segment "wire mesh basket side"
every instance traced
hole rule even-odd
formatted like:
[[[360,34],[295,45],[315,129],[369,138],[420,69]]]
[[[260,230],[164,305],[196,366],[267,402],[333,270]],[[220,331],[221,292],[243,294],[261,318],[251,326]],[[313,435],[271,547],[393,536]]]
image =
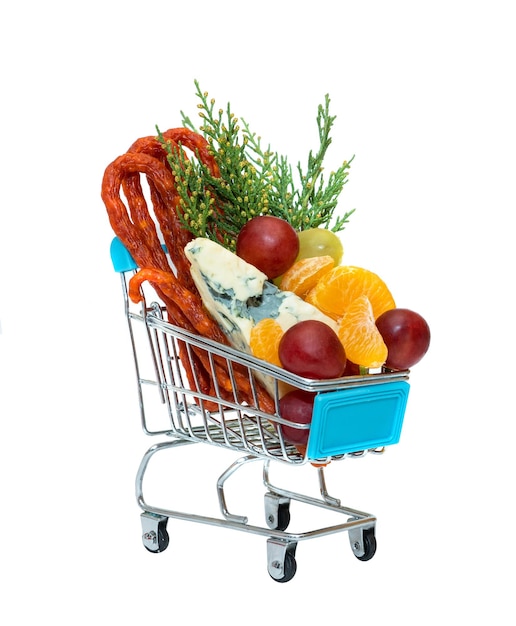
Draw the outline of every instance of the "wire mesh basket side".
[[[225,447],[263,457],[297,463],[305,462],[304,450],[299,450],[285,441],[279,423],[283,422],[278,413],[278,381],[273,382],[274,413],[265,411],[260,405],[259,398],[263,393],[255,369],[224,346],[217,347],[202,339],[167,323],[164,318],[165,309],[157,301],[148,305],[145,299],[137,308],[126,298],[126,311],[129,324],[136,370],[143,431],[150,436],[164,434]],[[196,361],[201,357],[210,369],[210,378],[213,384],[208,391],[199,376]],[[231,389],[222,389],[215,368],[225,367]],[[243,379],[250,389],[251,401],[242,399],[239,390]],[[192,374],[188,378],[187,369]]]
[[[162,434],[225,447],[268,459],[275,459],[298,464],[310,461],[322,462],[352,456],[398,442],[408,393],[408,371],[398,372],[386,371],[369,375],[327,380],[304,379],[243,352],[172,325],[166,321],[166,308],[159,302],[145,298],[137,310],[126,295],[130,274],[122,279],[135,362],[143,430],[150,435]],[[315,399],[311,424],[296,423],[281,417],[280,398],[291,388],[312,392]],[[307,443],[294,445],[287,441],[303,441]],[[148,295],[155,299],[156,295],[152,290]]]

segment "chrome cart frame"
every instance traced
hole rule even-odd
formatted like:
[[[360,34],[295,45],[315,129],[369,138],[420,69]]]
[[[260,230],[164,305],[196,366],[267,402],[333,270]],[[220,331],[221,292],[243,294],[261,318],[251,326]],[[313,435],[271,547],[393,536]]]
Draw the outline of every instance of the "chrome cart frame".
[[[136,477],[136,498],[141,511],[143,546],[151,552],[163,552],[169,544],[167,521],[173,518],[251,533],[266,538],[268,572],[273,580],[286,583],[295,575],[297,567],[295,556],[297,544],[301,541],[347,531],[353,554],[362,562],[371,559],[376,552],[375,519],[373,515],[344,506],[327,492],[324,468],[330,462],[372,454],[382,454],[387,446],[397,443],[400,436],[408,394],[408,371],[385,371],[365,376],[346,377],[336,380],[314,380],[301,378],[245,353],[188,332],[165,321],[165,309],[154,292],[146,293],[141,305],[134,305],[128,297],[128,283],[138,268],[119,240],[115,239],[110,250],[114,268],[120,274],[125,308],[135,365],[142,428],[146,435],[166,437],[165,441],[152,445],[143,456]],[[216,485],[220,516],[214,517],[173,510],[150,504],[144,497],[143,484],[149,464],[158,452],[172,452],[180,446],[203,443],[239,452],[240,456],[218,478]],[[231,513],[226,505],[225,484],[239,469],[255,461],[263,462],[265,526],[251,525],[247,516]],[[314,497],[274,485],[270,480],[271,462],[298,465],[313,464],[318,476],[319,494]],[[343,515],[336,524],[297,533],[286,531],[290,521],[290,505],[294,501]],[[314,411],[311,424],[295,424],[282,418],[279,408],[281,393],[292,387],[315,393]],[[209,393],[195,378],[187,382],[185,365],[193,372],[196,351],[201,351],[211,365],[214,379],[216,362],[223,362],[233,385],[232,397],[218,388],[216,383]],[[258,382],[266,382],[274,401],[275,414],[263,411],[258,400]],[[285,426],[309,433],[307,446],[292,445],[283,434]],[[241,401],[235,381],[237,373],[246,376],[254,401]]]

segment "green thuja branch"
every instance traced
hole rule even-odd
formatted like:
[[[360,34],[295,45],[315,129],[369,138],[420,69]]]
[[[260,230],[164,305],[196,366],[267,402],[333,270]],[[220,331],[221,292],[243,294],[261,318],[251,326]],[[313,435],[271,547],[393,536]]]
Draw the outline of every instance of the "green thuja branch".
[[[324,181],[323,162],[331,142],[330,134],[335,118],[329,114],[330,98],[326,96],[324,105],[319,105],[317,118],[320,146],[315,154],[310,151],[305,172],[299,163],[295,171],[287,158],[262,145],[261,138],[256,135],[245,120],[239,120],[232,111],[229,102],[225,109],[216,109],[214,99],[209,99],[207,92],[203,92],[195,80],[199,114],[202,121],[198,129],[182,111],[182,125],[204,135],[221,174],[216,178],[199,159],[187,159],[182,150],[174,149],[166,142],[158,129],[158,137],[166,149],[180,199],[179,217],[183,226],[195,235],[215,239],[234,251],[237,235],[245,223],[254,216],[268,214],[286,219],[297,230],[319,227],[328,228],[336,232],[344,229],[353,210],[339,217],[335,215],[339,196],[347,179],[351,161],[346,161]],[[294,180],[294,170],[300,179]]]

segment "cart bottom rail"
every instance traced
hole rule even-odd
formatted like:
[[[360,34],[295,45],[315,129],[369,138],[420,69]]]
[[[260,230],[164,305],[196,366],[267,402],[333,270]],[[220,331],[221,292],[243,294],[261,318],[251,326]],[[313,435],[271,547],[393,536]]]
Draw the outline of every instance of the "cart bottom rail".
[[[144,478],[151,459],[159,452],[196,442],[186,439],[172,439],[152,445],[144,455],[137,473],[135,486],[137,503],[143,511],[141,515],[143,544],[146,549],[155,553],[163,552],[170,542],[166,524],[170,518],[227,528],[262,536],[267,539],[267,555],[268,571],[272,579],[278,582],[288,582],[295,575],[297,567],[295,556],[297,544],[301,541],[347,531],[353,553],[360,561],[367,561],[374,556],[376,549],[375,527],[376,519],[373,515],[341,505],[341,501],[327,492],[323,466],[317,467],[321,498],[317,498],[281,488],[272,484],[269,477],[270,461],[253,455],[242,456],[230,465],[217,479],[217,493],[221,517],[215,517],[190,513],[154,506],[146,502],[143,492]],[[230,513],[226,504],[225,483],[237,470],[255,461],[263,461],[263,483],[267,489],[264,498],[266,526],[250,525],[247,516]],[[286,531],[290,521],[290,501],[313,506],[346,516],[346,521],[333,525],[295,533]]]

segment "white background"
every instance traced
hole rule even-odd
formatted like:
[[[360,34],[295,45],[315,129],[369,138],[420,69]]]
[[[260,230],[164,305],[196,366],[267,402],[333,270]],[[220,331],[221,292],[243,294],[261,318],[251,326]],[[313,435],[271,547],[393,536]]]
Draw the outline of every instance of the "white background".
[[[12,3],[2,10],[0,43],[2,88],[0,125],[1,195],[0,253],[1,549],[3,623],[95,624],[168,622],[199,623],[221,619],[230,624],[395,621],[399,624],[512,623],[514,483],[512,374],[515,353],[513,293],[514,244],[510,224],[515,205],[515,167],[514,24],[510,2],[402,2],[304,2],[132,2],[74,3],[49,1]],[[368,564],[355,560],[344,534],[299,543],[297,576],[285,586],[272,582],[265,568],[265,540],[250,534],[170,520],[171,546],[161,556],[143,549],[132,481],[142,454],[153,442],[141,434],[131,359],[117,276],[113,273],[107,249],[112,236],[99,192],[104,167],[139,137],[180,124],[180,109],[196,116],[195,78],[223,107],[227,103],[277,150],[304,164],[308,150],[317,146],[316,109],[328,92],[337,118],[327,168],[356,155],[341,202],[343,210],[358,209],[343,235],[346,263],[365,266],[384,277],[399,304],[421,312],[432,326],[432,349],[412,371],[410,400],[401,442],[382,456],[330,465],[328,488],[346,504],[378,515],[378,553]],[[208,506],[218,476],[235,457],[221,450],[195,445],[155,478],[156,504],[179,506],[167,476],[179,480],[185,511]],[[256,463],[234,480],[244,488],[229,504],[241,514],[261,503],[260,469]]]

